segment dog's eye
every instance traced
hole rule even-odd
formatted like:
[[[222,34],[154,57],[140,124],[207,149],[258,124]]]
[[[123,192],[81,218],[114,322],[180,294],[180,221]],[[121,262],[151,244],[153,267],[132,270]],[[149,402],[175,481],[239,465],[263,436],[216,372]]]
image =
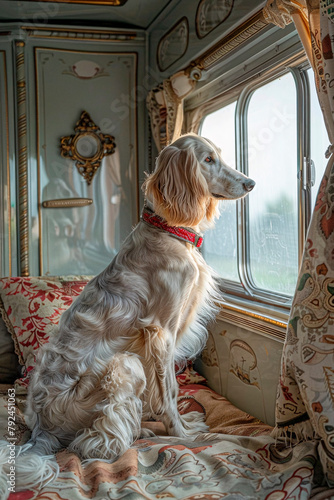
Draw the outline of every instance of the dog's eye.
[[[213,162],[213,158],[211,156],[207,156],[205,159],[206,164],[207,163],[209,163]]]

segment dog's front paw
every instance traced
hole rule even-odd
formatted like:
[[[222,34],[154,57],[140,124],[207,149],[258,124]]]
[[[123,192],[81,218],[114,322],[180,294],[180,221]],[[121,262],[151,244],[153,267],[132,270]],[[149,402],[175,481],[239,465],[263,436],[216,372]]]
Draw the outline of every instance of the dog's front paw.
[[[209,432],[209,428],[205,422],[205,414],[193,411],[180,416],[185,432],[186,436],[192,436],[194,437],[201,433],[205,433]]]
[[[147,428],[143,428],[142,426],[140,433],[140,439],[143,438],[147,438],[154,437],[156,436],[154,432],[151,430]]]

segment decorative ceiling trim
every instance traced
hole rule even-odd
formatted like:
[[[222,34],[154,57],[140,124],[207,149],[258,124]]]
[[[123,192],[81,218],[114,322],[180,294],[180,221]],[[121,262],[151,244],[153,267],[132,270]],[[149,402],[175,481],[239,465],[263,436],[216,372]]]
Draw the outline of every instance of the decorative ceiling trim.
[[[160,40],[157,49],[157,63],[160,70],[165,71],[177,61],[186,53],[189,41],[189,23],[187,17],[182,17]]]
[[[198,38],[202,39],[210,33],[217,27],[220,25],[228,18],[232,11],[234,3],[234,0],[219,0],[219,2],[212,0],[200,0],[197,8],[196,15],[195,26],[196,24],[196,33]]]
[[[83,29],[44,27],[21,26],[22,30],[26,31],[29,37],[38,38],[54,38],[63,39],[80,40],[91,41],[106,42],[111,41],[122,42],[139,39],[138,35],[132,31],[125,31],[99,30]]]
[[[129,0],[57,0],[57,3],[78,4],[99,5],[113,6],[118,7],[118,6],[122,6]],[[38,3],[43,2],[50,2],[55,3],[55,0],[38,0]],[[23,1],[30,2],[31,4],[31,0],[20,0]]]
[[[210,68],[235,49],[246,42],[266,28],[270,24],[265,20],[262,9],[246,21],[228,35],[222,39],[210,49],[193,61],[191,65],[188,69],[189,73],[193,71],[194,67],[200,70],[206,70]],[[195,79],[199,80],[201,77]]]

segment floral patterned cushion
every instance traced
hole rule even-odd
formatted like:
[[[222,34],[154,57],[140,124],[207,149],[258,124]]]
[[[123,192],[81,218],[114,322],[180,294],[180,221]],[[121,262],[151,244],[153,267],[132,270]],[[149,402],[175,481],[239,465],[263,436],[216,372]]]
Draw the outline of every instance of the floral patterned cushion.
[[[75,297],[79,295],[89,280],[88,276],[81,279],[65,277],[54,278],[50,277],[17,277],[0,279],[0,310],[4,321],[14,341],[15,351],[24,370],[24,376],[16,380],[16,388],[19,393],[25,393],[28,387],[30,372],[34,368],[38,347],[47,342],[57,327],[61,315],[72,303]],[[192,364],[188,364],[182,372],[177,374],[178,385],[206,383],[205,379],[192,368]]]
[[[206,385],[206,379],[196,371],[193,367],[193,366],[192,362],[188,362],[188,363],[184,370],[179,373],[178,371],[178,367],[177,366],[175,367],[176,371],[176,378],[179,385],[180,386],[186,386],[190,384],[202,384]]]
[[[29,373],[35,365],[36,355],[38,348],[49,340],[50,336],[55,332],[61,315],[72,303],[75,297],[79,295],[87,283],[89,278],[80,280],[63,278],[12,277],[0,279],[0,311],[7,327],[13,338],[19,361],[24,367],[24,377],[16,382],[22,389],[26,388],[29,378]]]

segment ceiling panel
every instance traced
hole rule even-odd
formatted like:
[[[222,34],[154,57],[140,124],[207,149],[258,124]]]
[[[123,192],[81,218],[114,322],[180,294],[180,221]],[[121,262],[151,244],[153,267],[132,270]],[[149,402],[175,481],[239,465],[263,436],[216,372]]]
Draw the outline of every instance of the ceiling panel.
[[[48,0],[37,1],[25,0],[18,1],[14,0],[0,0],[0,23],[8,21],[41,24],[57,24],[61,23],[89,25],[100,25],[116,27],[134,27],[147,29],[157,16],[170,4],[178,3],[178,0],[127,0],[125,4],[120,6],[110,5],[111,2],[115,3],[116,0],[96,0],[80,0],[84,3],[79,3],[79,0],[62,0],[55,2],[51,2]]]

